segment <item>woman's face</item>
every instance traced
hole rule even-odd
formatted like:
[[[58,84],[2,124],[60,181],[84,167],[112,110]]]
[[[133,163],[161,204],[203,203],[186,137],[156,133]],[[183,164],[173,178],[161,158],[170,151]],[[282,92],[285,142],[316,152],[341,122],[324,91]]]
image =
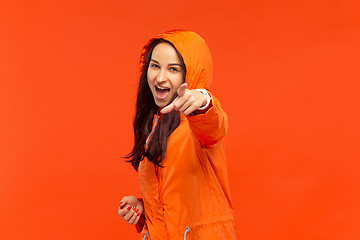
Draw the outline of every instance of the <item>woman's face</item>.
[[[153,50],[147,73],[147,80],[155,101],[156,105],[160,107],[164,107],[169,104],[173,97],[173,96],[177,94],[177,90],[184,81],[183,73],[184,69],[181,67],[181,63],[176,51],[172,45],[168,43],[159,43]]]

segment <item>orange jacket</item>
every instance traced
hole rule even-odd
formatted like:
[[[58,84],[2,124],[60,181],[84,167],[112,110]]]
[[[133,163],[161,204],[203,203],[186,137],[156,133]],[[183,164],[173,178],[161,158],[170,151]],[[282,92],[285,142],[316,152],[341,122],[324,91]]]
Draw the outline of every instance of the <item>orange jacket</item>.
[[[145,225],[143,226],[141,239],[164,240],[188,239],[192,240],[199,239],[211,240],[236,239],[235,232],[234,216],[229,191],[224,145],[223,138],[227,131],[228,122],[227,117],[218,100],[209,92],[212,98],[212,105],[206,113],[186,117],[181,114],[181,123],[168,139],[166,155],[162,163],[163,168],[157,167],[146,158],[140,163],[138,171],[145,212]],[[151,41],[157,38],[162,38],[171,42],[181,54],[184,60],[187,72],[185,81],[188,85],[188,89],[205,88],[208,92],[211,86],[212,78],[212,61],[210,52],[204,40],[194,32],[177,30],[164,33],[150,40],[143,50],[140,66],[143,66],[144,56]]]

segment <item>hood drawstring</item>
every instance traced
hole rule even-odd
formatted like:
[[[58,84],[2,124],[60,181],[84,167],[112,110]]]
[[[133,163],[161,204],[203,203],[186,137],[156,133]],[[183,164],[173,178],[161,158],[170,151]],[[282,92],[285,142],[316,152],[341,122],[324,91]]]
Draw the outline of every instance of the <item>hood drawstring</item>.
[[[189,226],[188,228],[187,226],[186,229],[184,233],[184,240],[186,240],[187,236],[187,234],[190,230]]]
[[[150,138],[154,132],[158,122],[159,117],[159,113],[157,111],[155,122],[153,126],[151,131],[146,140],[145,146],[145,150],[148,144],[148,142]]]
[[[190,230],[189,226],[188,228],[187,226],[184,233],[184,240],[188,239],[187,238],[187,235]],[[143,240],[145,240],[147,237],[147,232],[145,232]]]

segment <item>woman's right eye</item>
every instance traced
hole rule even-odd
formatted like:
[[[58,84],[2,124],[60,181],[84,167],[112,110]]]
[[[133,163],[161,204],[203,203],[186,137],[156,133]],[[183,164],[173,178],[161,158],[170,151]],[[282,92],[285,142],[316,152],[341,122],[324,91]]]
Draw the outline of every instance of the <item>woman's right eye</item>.
[[[153,68],[157,68],[159,66],[156,64],[151,64],[150,66]]]

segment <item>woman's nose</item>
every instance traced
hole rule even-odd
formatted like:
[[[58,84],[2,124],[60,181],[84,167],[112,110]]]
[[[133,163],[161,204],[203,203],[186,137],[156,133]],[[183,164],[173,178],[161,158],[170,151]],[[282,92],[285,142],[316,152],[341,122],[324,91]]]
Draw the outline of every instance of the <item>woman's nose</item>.
[[[159,71],[158,75],[157,76],[156,81],[160,83],[163,82],[167,81],[167,75],[165,71]]]

